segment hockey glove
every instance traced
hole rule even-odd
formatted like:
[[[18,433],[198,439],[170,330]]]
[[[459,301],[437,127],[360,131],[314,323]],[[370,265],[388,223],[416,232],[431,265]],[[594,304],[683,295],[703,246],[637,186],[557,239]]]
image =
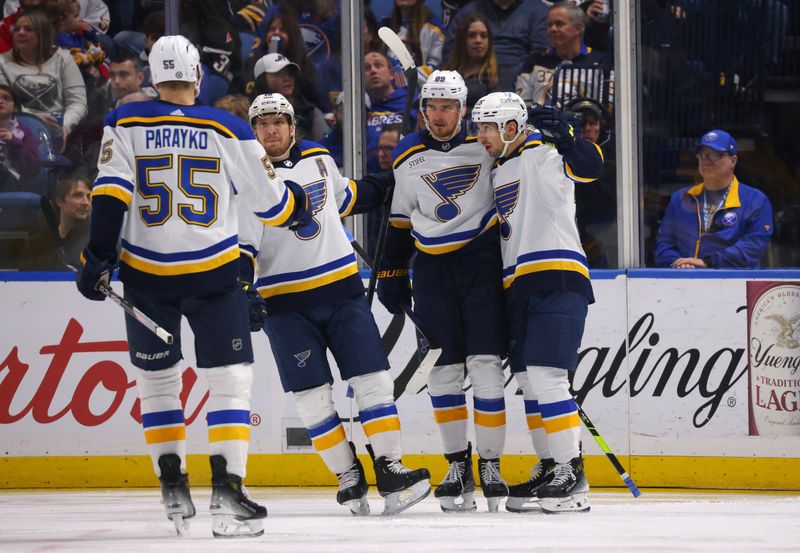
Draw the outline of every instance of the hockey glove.
[[[242,287],[242,289],[247,299],[248,307],[248,312],[251,332],[257,332],[262,329],[267,316],[267,306],[265,301],[262,296],[258,293],[257,289],[250,284],[245,282]]]
[[[533,126],[541,132],[543,142],[549,143],[555,145],[558,151],[563,154],[571,149],[574,145],[576,140],[575,129],[569,117],[555,108],[542,106],[538,105],[534,105],[531,111],[530,122]]]
[[[391,314],[396,315],[403,313],[403,306],[411,307],[411,300],[412,296],[409,275],[409,271],[406,263],[389,260],[384,260],[377,277],[377,292],[378,298],[381,303]]]
[[[313,207],[309,198],[302,186],[293,181],[285,180],[284,183],[294,197],[295,201],[295,208],[289,229],[294,230],[310,224],[313,217]]]
[[[116,264],[116,259],[106,260],[99,260],[87,247],[82,251],[81,258],[83,262],[77,273],[76,280],[77,287],[81,294],[90,300],[97,301],[102,301],[106,299],[106,295],[100,291],[100,285],[108,287],[110,279]]]

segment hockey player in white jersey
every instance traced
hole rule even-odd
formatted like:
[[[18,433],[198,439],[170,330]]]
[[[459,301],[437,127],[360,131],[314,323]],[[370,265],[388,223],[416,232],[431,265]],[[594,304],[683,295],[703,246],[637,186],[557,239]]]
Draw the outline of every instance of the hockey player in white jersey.
[[[280,177],[298,182],[311,200],[313,217],[310,224],[291,231],[263,227],[251,213],[240,214],[240,240],[243,253],[242,280],[254,284],[248,294],[251,304],[251,328],[257,329],[262,320],[277,364],[284,391],[293,393],[298,412],[311,437],[313,446],[339,481],[338,503],[347,505],[355,516],[368,514],[367,483],[353,445],[348,442],[331,394],[333,379],[326,352],[332,352],[342,377],[353,388],[361,424],[370,444],[368,448],[373,461],[378,491],[385,500],[384,514],[394,514],[412,506],[431,493],[427,469],[410,470],[403,465],[400,426],[387,359],[376,323],[367,303],[354,252],[339,218],[383,205],[392,182],[391,173],[355,181],[342,177],[329,151],[318,144],[303,140],[295,145],[295,115],[291,104],[280,94],[258,95],[248,112],[257,137],[264,146]],[[257,305],[263,296],[267,314],[263,320]]]
[[[245,295],[238,284],[239,258],[235,196],[252,211],[252,217],[267,225],[303,224],[310,218],[305,195],[299,186],[281,181],[245,122],[223,111],[194,104],[201,76],[199,53],[183,36],[164,36],[155,43],[149,57],[153,80],[161,100],[124,105],[107,116],[99,162],[99,174],[93,185],[91,235],[77,279],[78,290],[90,300],[105,299],[97,285],[107,283],[119,259],[124,296],[175,337],[174,343],[168,346],[133,319],[126,315],[127,339],[137,382],[145,440],[161,483],[164,507],[179,533],[186,531],[186,520],[195,514],[186,473],[185,421],[180,396],[182,386],[180,324],[184,315],[194,330],[197,367],[204,369],[209,391],[207,422],[213,490],[210,506],[214,537],[261,536],[266,509],[249,499],[242,482],[246,473],[253,357]]]
[[[493,182],[502,239],[503,285],[506,293],[511,339],[511,368],[524,395],[526,414],[534,448],[540,462],[533,468],[531,480],[510,488],[507,510],[520,511],[538,507],[533,503],[537,497],[544,512],[589,511],[588,488],[579,445],[580,423],[576,404],[570,392],[568,372],[575,371],[588,305],[594,301],[586,257],[582,249],[575,220],[574,183],[587,183],[603,175],[602,151],[593,144],[578,137],[567,117],[553,108],[534,107],[532,122],[538,132],[527,132],[527,109],[521,98],[514,93],[492,93],[480,99],[473,109],[472,118],[479,128],[478,139],[487,152],[497,159]]]
[[[506,323],[501,282],[501,261],[496,213],[490,179],[493,160],[475,139],[463,132],[461,122],[466,113],[467,89],[462,77],[455,71],[434,71],[421,89],[421,109],[427,129],[405,137],[395,150],[393,165],[396,181],[385,253],[378,279],[378,298],[391,313],[401,313],[401,306],[412,304],[432,345],[443,349],[428,378],[428,389],[450,470],[435,492],[444,512],[475,510],[471,447],[467,439],[468,413],[464,389],[466,368],[472,386],[476,445],[479,456],[480,483],[490,511],[495,511],[508,489],[500,474],[500,460],[505,442],[504,379],[501,358],[507,351]],[[409,262],[415,253],[413,291],[409,279]]]

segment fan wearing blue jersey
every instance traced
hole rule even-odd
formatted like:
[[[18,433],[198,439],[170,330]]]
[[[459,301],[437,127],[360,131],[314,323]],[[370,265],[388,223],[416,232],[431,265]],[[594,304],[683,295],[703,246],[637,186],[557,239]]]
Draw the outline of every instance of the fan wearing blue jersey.
[[[313,446],[339,481],[338,502],[349,507],[354,515],[368,515],[367,486],[363,468],[346,436],[332,397],[333,376],[326,354],[331,351],[342,377],[353,389],[362,427],[369,441],[378,491],[385,500],[385,514],[395,514],[422,500],[431,491],[427,469],[411,470],[403,466],[400,422],[394,399],[394,383],[388,372],[389,364],[377,326],[365,298],[355,254],[339,218],[382,206],[393,183],[391,172],[354,181],[341,176],[329,151],[318,144],[305,140],[295,143],[295,114],[291,104],[280,94],[258,95],[248,113],[257,137],[266,150],[280,177],[298,182],[310,199],[312,216],[310,224],[291,231],[263,227],[252,213],[240,214],[240,237],[242,252],[242,281],[253,283],[249,296],[253,305],[263,298],[268,315],[262,319],[257,308],[252,311],[251,328],[257,328],[263,322],[285,391],[293,394],[298,412],[311,437]]]
[[[153,82],[160,94],[160,101],[126,104],[107,116],[92,198],[91,235],[77,279],[78,290],[90,300],[104,300],[98,285],[107,283],[118,261],[125,297],[176,338],[168,346],[130,316],[125,317],[128,343],[140,400],[145,440],[161,483],[164,507],[179,533],[186,531],[185,520],[195,515],[186,473],[185,421],[181,400],[181,320],[185,315],[194,332],[197,367],[204,369],[209,391],[207,422],[213,490],[210,506],[214,537],[261,536],[266,509],[249,499],[243,486],[249,441],[250,399],[253,360],[246,299],[238,282],[239,249],[236,202],[247,205],[255,219],[266,225],[302,224],[310,220],[305,193],[296,184],[281,181],[249,127],[238,118],[217,109],[194,104],[201,77],[199,53],[183,36],[164,36],[154,44],[149,58]]]
[[[512,512],[540,508],[546,512],[589,511],[588,488],[579,444],[580,422],[575,401],[570,393],[569,372],[575,370],[588,307],[594,301],[586,256],[582,249],[575,220],[574,183],[588,183],[602,176],[604,166],[601,148],[577,136],[568,118],[555,109],[535,106],[531,120],[537,132],[527,131],[527,109],[522,99],[514,93],[493,93],[479,99],[472,112],[472,118],[479,128],[478,139],[488,154],[498,159],[493,174],[493,184],[500,224],[503,276],[511,337],[511,368],[524,396],[526,413],[534,449],[540,461],[534,468],[528,481],[510,488],[506,508]]]
[[[467,86],[456,71],[434,71],[421,90],[421,108],[427,129],[405,137],[395,150],[393,164],[396,184],[392,205],[384,259],[381,265],[377,289],[379,301],[392,313],[402,313],[402,304],[410,306],[412,299],[427,338],[443,351],[429,375],[428,388],[449,471],[435,493],[444,512],[475,511],[471,445],[467,438],[468,412],[464,387],[466,370],[472,383],[475,437],[481,486],[490,511],[495,511],[508,489],[500,474],[500,459],[505,443],[505,422],[504,379],[501,358],[507,351],[506,321],[501,282],[501,258],[496,214],[490,179],[493,160],[473,137],[467,136],[460,125],[466,113]],[[409,278],[409,263],[414,254],[413,290]]]

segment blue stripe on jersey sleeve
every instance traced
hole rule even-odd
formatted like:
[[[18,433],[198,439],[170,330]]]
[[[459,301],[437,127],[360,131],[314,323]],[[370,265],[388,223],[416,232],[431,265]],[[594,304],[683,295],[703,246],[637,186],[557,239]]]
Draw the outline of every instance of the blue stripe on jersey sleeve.
[[[103,176],[105,177],[100,177],[95,180],[94,185],[95,186],[106,184],[115,184],[121,186],[133,194],[134,188],[133,184],[129,181],[119,177],[107,176]]]

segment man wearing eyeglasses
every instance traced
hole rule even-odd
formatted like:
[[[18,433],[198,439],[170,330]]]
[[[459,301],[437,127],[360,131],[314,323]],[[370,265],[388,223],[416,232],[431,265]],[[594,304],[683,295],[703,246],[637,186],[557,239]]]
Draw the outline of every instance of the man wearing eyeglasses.
[[[768,199],[761,191],[739,182],[734,173],[737,161],[737,145],[735,139],[723,130],[712,130],[703,136],[697,146],[698,169],[703,181],[694,187],[682,189],[672,195],[661,225],[656,243],[655,258],[657,266],[679,268],[758,268],[771,236],[773,227],[772,207]]]

